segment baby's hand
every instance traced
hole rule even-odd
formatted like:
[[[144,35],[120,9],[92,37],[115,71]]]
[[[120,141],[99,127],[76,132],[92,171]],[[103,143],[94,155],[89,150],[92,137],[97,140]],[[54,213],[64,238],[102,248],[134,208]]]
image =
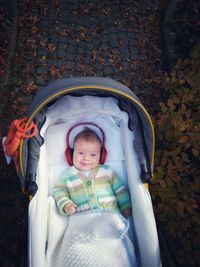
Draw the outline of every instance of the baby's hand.
[[[132,209],[130,208],[128,209],[127,209],[123,211],[122,210],[122,215],[126,218],[127,218],[131,215]]]
[[[66,212],[68,215],[72,215],[72,214],[76,213],[76,208],[77,206],[73,203],[68,203],[70,204],[66,204],[64,207],[65,214]]]

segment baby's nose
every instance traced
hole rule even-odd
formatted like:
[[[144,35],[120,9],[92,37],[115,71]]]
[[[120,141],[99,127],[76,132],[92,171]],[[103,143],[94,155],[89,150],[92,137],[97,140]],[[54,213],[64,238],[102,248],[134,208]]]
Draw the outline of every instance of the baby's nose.
[[[90,155],[89,154],[85,154],[84,160],[85,159],[86,160],[90,160]]]

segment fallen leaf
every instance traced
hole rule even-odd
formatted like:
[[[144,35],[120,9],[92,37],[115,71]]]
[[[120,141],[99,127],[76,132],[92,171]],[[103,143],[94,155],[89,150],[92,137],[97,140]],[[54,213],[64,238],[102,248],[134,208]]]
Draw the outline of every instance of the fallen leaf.
[[[60,75],[60,71],[58,67],[54,65],[52,65],[49,70],[50,75],[53,77],[61,79],[63,78],[61,74]]]
[[[53,44],[48,44],[48,49],[50,52],[54,52],[56,50],[56,46]]]

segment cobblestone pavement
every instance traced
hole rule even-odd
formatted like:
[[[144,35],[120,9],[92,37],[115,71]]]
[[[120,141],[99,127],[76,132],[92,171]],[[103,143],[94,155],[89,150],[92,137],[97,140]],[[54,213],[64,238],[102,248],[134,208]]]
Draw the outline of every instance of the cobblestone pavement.
[[[36,93],[39,87],[44,86],[57,79],[69,77],[86,76],[99,76],[110,77],[125,84],[139,96],[150,111],[156,101],[160,87],[160,63],[161,51],[156,44],[160,44],[159,16],[156,9],[156,1],[138,0],[134,1],[122,0],[91,1],[79,0],[55,0],[49,1],[34,0],[36,1],[22,0],[18,3],[18,27],[15,54],[12,60],[10,81],[6,88],[11,89],[5,92],[8,96],[2,111],[3,119],[0,125],[4,125],[1,134],[6,135],[8,124],[22,111],[18,101],[23,103]],[[26,196],[22,196],[19,185],[16,181],[15,167],[6,167],[1,150],[2,173],[0,182],[3,189],[1,193],[1,204],[0,209],[2,218],[0,232],[0,262],[4,262],[2,266],[19,266],[20,251],[19,238],[22,234],[21,225],[25,217]],[[7,112],[11,107],[11,114],[7,117]]]
[[[79,76],[103,76],[110,77],[125,84],[132,89],[140,97],[144,99],[147,105],[151,105],[152,99],[156,97],[159,85],[159,79],[152,81],[152,77],[159,77],[160,63],[160,52],[155,44],[159,42],[159,16],[156,17],[156,4],[150,6],[149,1],[101,1],[95,0],[91,1],[73,0],[69,1],[35,1],[25,7],[23,1],[19,1],[18,11],[19,15],[18,22],[18,41],[17,52],[13,68],[12,87],[14,87],[16,95],[19,95],[22,91],[26,94],[34,94],[38,87],[43,86],[56,79]],[[158,29],[154,28],[157,20]],[[158,30],[157,34],[154,30]]]

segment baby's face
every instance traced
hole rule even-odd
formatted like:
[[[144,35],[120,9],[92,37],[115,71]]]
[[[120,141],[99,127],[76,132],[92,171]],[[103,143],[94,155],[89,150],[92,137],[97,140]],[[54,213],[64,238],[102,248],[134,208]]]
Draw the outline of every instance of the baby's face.
[[[73,162],[74,166],[78,169],[82,171],[87,171],[91,169],[95,168],[99,165],[100,155],[100,151],[101,147],[100,143],[96,140],[88,141],[80,138],[80,139],[77,140],[74,145]]]

